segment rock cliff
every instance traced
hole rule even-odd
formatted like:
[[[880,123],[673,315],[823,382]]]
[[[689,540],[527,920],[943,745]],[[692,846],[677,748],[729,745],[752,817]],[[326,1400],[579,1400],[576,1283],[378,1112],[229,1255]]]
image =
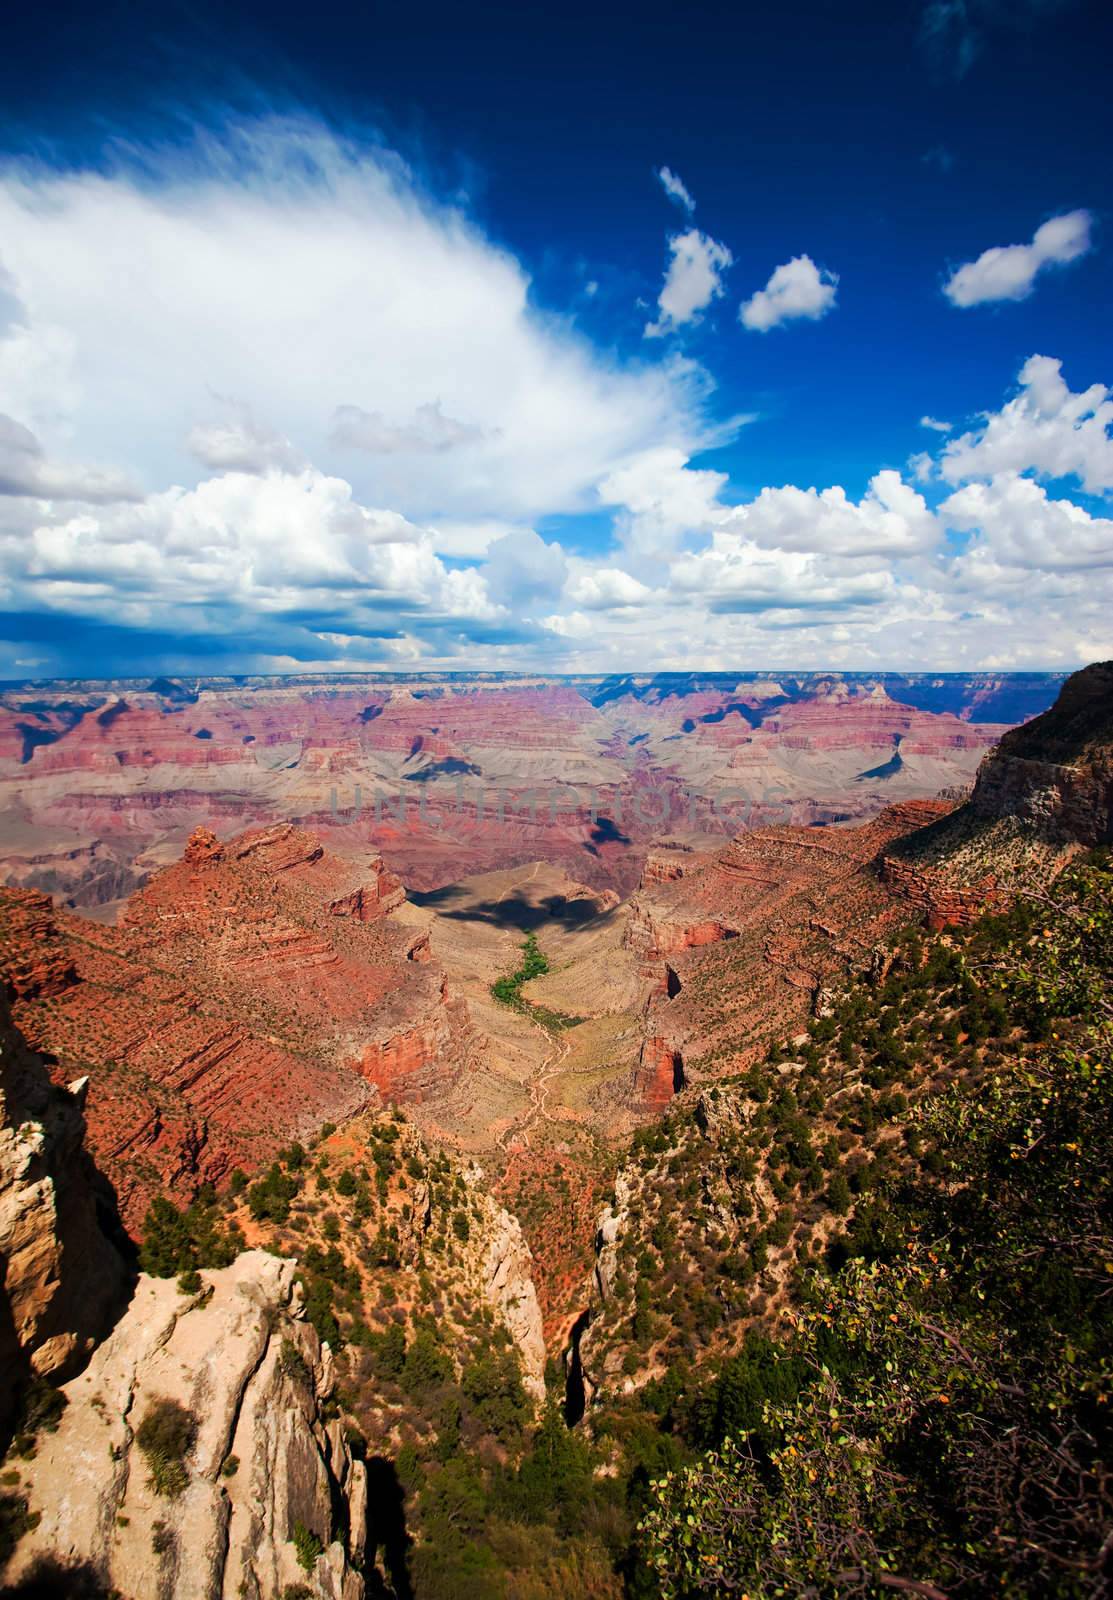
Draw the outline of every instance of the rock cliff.
[[[1078,850],[1113,842],[1113,662],[1096,663],[1070,676],[1053,707],[1006,735],[982,763],[971,797],[947,818],[897,844],[885,866],[886,879],[924,909],[935,926],[968,921],[985,907],[1005,904],[1010,889],[1030,882],[1041,884]]]
[[[642,885],[631,902],[624,943],[638,961],[644,984],[644,1042],[630,1082],[630,1103],[641,1112],[659,1112],[680,1088],[749,1064],[775,1031],[803,1023],[817,1011],[827,986],[866,966],[876,945],[908,916],[907,906],[883,883],[877,860],[895,841],[947,813],[949,803],[924,801],[889,807],[871,822],[845,830],[780,827],[745,832],[718,851],[650,859]]]
[[[350,863],[332,856],[313,835],[283,823],[222,842],[207,828],[193,831],[181,861],[159,872],[128,904],[119,928],[60,912],[38,890],[0,888],[0,970],[13,992],[15,1017],[34,1047],[49,1055],[56,1082],[87,1074],[90,1147],[113,1182],[127,1225],[136,1232],[154,1192],[187,1201],[202,1181],[222,1182],[234,1166],[256,1169],[291,1137],[305,1138],[327,1121],[337,1122],[382,1099],[421,1101],[451,1088],[465,1068],[476,1039],[465,1004],[451,993],[426,941],[392,915],[405,895],[375,853]]]
[[[30,1512],[40,1519],[19,1545],[7,1577],[18,1581],[45,1558],[86,1567],[126,1597],[159,1596],[161,1600],[276,1600],[302,1583],[309,1595],[326,1600],[363,1600],[368,1509],[366,1468],[352,1454],[339,1421],[324,1420],[333,1385],[330,1354],[305,1319],[294,1282],[295,1264],[258,1251],[243,1254],[229,1267],[204,1273],[201,1293],[184,1295],[174,1281],[141,1277],[129,1308],[82,1374],[64,1387],[68,1403],[56,1433],[42,1435],[25,1486]],[[179,1457],[180,1480],[159,1486],[150,1446],[143,1447],[144,1421],[175,1401],[191,1421],[193,1437]]]
[[[111,1225],[113,1197],[83,1148],[85,1083],[80,1080],[63,1089],[52,1084],[42,1061],[29,1049],[12,1022],[7,999],[0,990],[0,1426],[10,1419],[19,1383],[31,1375],[55,1379],[70,1374],[109,1325],[112,1314],[126,1293],[127,1265],[106,1230]]]

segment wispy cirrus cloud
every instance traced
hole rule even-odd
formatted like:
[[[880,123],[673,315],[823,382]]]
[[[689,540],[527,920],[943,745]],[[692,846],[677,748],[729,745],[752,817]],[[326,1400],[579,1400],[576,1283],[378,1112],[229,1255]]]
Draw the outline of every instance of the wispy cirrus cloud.
[[[656,174],[667,196],[690,216],[695,210],[696,202],[680,177],[667,166],[661,166]]]

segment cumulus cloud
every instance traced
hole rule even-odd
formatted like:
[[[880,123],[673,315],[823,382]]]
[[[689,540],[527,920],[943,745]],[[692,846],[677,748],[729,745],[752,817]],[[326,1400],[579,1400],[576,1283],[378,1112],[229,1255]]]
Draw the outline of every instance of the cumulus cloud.
[[[334,413],[330,438],[334,444],[375,454],[415,453],[419,454],[440,453],[480,442],[484,436],[484,430],[476,424],[465,423],[445,415],[438,400],[419,405],[410,421],[392,425],[378,412],[367,412],[354,405],[341,405]]]
[[[939,420],[926,414],[921,416],[919,425],[923,428],[942,434],[948,434],[953,430],[953,426],[950,422]]]
[[[210,425],[214,395],[233,395],[251,416],[263,419],[327,474],[348,478],[358,499],[391,505],[415,520],[492,518],[517,523],[591,504],[597,481],[619,461],[664,439],[693,446],[702,438],[705,385],[700,374],[661,363],[628,364],[597,348],[567,320],[546,315],[532,303],[529,277],[518,260],[491,242],[458,206],[437,202],[397,157],[370,143],[339,139],[310,118],[272,119],[217,130],[189,148],[122,149],[86,171],[0,163],[0,238],[11,291],[28,314],[0,334],[0,409],[35,432],[51,458],[71,439],[82,456],[99,461],[124,439],[140,481],[156,486],[196,481],[197,468],[179,419]],[[358,406],[376,449],[354,450],[333,439],[333,419],[341,406]],[[479,430],[463,446],[458,428]]]
[[[982,562],[987,554],[997,563],[1033,571],[1079,571],[1097,568],[1113,569],[1113,519],[1097,517],[1067,499],[1050,499],[1045,488],[1032,480],[1006,472],[985,483],[970,483],[949,496],[940,506],[940,515],[952,529],[977,534],[976,546],[958,561],[963,572]]]
[[[763,489],[755,500],[732,511],[725,519],[722,527],[764,548],[821,553],[836,556],[904,556],[928,550],[938,540],[938,526],[923,497],[904,482],[897,471],[884,470],[875,475],[861,501],[853,502],[841,486],[803,490],[793,486]]]
[[[727,248],[695,228],[669,239],[670,260],[664,284],[658,298],[659,315],[656,321],[648,323],[644,330],[645,337],[660,337],[698,319],[704,310],[723,293],[721,273],[732,265],[732,255]]]
[[[657,176],[666,194],[690,216],[695,210],[695,201],[680,177],[666,166],[662,166],[657,172]]]
[[[662,446],[635,457],[606,476],[599,485],[599,498],[606,504],[620,508],[616,529],[623,547],[635,558],[659,561],[672,553],[687,535],[707,533],[728,513],[717,497],[728,482],[726,473],[689,467],[687,454],[674,447]]]
[[[983,426],[947,443],[940,462],[941,476],[951,483],[1003,473],[1031,472],[1049,478],[1076,476],[1086,490],[1095,494],[1113,488],[1113,391],[1100,383],[1073,393],[1062,376],[1061,361],[1036,354],[1026,361],[1019,375],[1020,392],[997,412],[988,413]]]
[[[134,482],[121,473],[97,468],[72,467],[48,459],[38,438],[33,432],[15,419],[0,412],[0,495],[20,496],[101,503],[140,498]]]
[[[556,599],[563,587],[567,568],[565,555],[559,543],[547,543],[533,530],[527,529],[516,533],[508,533],[491,544],[483,571],[484,580],[493,595],[519,611],[539,601]]]
[[[699,594],[711,613],[757,613],[773,610],[789,612],[810,611],[839,612],[874,606],[896,597],[897,585],[891,573],[883,567],[854,567],[809,553],[780,549],[766,550],[730,531],[715,532],[709,551],[680,558],[673,566],[671,576],[673,590],[687,596]]]
[[[809,255],[800,255],[777,267],[764,287],[742,304],[739,314],[742,323],[747,329],[764,332],[795,319],[819,320],[835,305],[838,275],[816,266]]]
[[[1037,276],[1048,267],[1065,265],[1085,255],[1090,249],[1091,216],[1087,210],[1077,210],[1051,219],[1038,228],[1030,243],[988,248],[975,261],[959,267],[944,285],[944,293],[954,306],[963,308],[994,301],[1025,299],[1034,289]]]
[[[566,595],[578,606],[591,610],[609,610],[640,606],[650,598],[652,591],[644,584],[623,569],[612,567],[578,571],[569,581],[566,588]]]
[[[409,615],[490,621],[501,613],[476,571],[449,571],[436,555],[428,534],[395,512],[368,508],[354,501],[348,484],[308,468],[297,475],[226,473],[189,490],[176,487],[139,503],[38,520],[19,539],[0,536],[0,572],[11,604],[44,604],[68,614],[141,628],[178,626],[191,633],[284,622],[294,628],[357,634],[369,625],[382,632],[385,620]]]

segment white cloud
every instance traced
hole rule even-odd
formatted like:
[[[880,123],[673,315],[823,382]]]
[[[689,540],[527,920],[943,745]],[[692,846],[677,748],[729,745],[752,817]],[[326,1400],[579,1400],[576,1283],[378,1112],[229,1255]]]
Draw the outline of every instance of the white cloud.
[[[39,440],[33,432],[15,419],[0,412],[0,495],[104,503],[139,498],[139,490],[123,473],[98,468],[73,467],[48,459]]]
[[[800,255],[777,267],[765,287],[742,304],[739,314],[741,322],[749,329],[764,332],[791,320],[802,318],[816,320],[824,316],[835,304],[838,275],[817,267],[809,255]]]
[[[211,426],[214,395],[231,395],[327,475],[347,477],[358,500],[393,506],[415,520],[493,518],[515,523],[592,504],[596,483],[619,462],[664,440],[691,448],[703,438],[701,374],[662,363],[629,364],[594,347],[569,320],[544,314],[532,304],[530,278],[515,257],[494,245],[460,209],[435,202],[390,151],[339,139],[309,119],[270,119],[212,133],[192,147],[126,151],[88,172],[0,163],[0,232],[8,293],[22,310],[0,333],[0,409],[37,434],[50,460],[72,450],[86,460],[110,459],[126,440],[130,465],[149,489],[198,481],[181,418]],[[342,405],[377,420],[376,451],[349,451],[332,440],[333,417]],[[464,448],[442,448],[455,426],[479,430]],[[204,431],[192,441],[211,454],[219,441]]]
[[[685,596],[700,594],[711,613],[759,613],[771,610],[839,612],[874,606],[897,597],[897,583],[888,569],[826,560],[816,554],[778,549],[764,549],[730,531],[714,533],[709,551],[680,558],[672,567],[672,588]]]
[[[940,420],[926,414],[920,417],[919,425],[923,428],[942,434],[949,434],[952,430],[954,425],[949,422]]]
[[[621,507],[616,529],[623,546],[635,559],[656,560],[666,559],[687,535],[709,533],[728,512],[717,498],[728,482],[726,473],[689,467],[686,453],[667,445],[641,454],[609,474],[599,485],[599,498],[606,504]]]
[[[761,547],[842,556],[903,556],[925,551],[938,541],[939,528],[922,495],[904,483],[899,473],[886,469],[875,475],[862,499],[856,503],[837,485],[820,491],[789,486],[763,489],[755,500],[730,512],[722,526]]]
[[[697,319],[712,301],[723,294],[721,273],[732,264],[732,256],[727,248],[695,228],[669,239],[670,260],[663,286],[658,298],[659,316],[656,322],[647,323],[644,331],[645,337],[659,337]]]
[[[1079,393],[1072,392],[1061,375],[1061,361],[1036,354],[1026,361],[1019,375],[1021,392],[996,412],[987,414],[984,426],[949,442],[940,461],[941,477],[951,483],[1003,473],[1031,472],[1050,478],[1076,476],[1088,492],[1097,493],[1113,488],[1113,391],[1098,383]]]
[[[257,422],[245,408],[238,408],[238,415],[223,421],[196,425],[187,436],[187,445],[192,455],[211,471],[234,471],[260,474],[272,469],[296,473],[308,464],[283,435]]]
[[[657,170],[657,176],[666,194],[684,210],[690,215],[695,211],[695,201],[680,177],[674,173],[666,165]]]
[[[566,594],[576,605],[592,610],[607,610],[640,606],[650,598],[652,590],[621,568],[604,567],[576,572],[566,586]]]
[[[441,519],[428,528],[433,547],[438,554],[461,559],[482,557],[494,542],[508,536],[521,537],[532,531],[527,526],[490,519],[463,520]]]
[[[954,306],[964,308],[987,302],[1024,299],[1033,291],[1037,275],[1047,267],[1067,264],[1086,254],[1090,248],[1091,215],[1085,210],[1077,210],[1048,220],[1038,229],[1030,243],[988,248],[976,260],[957,269],[944,286],[944,293]]]
[[[439,400],[420,405],[410,420],[400,424],[391,424],[378,412],[368,413],[353,405],[341,405],[334,413],[330,441],[338,446],[379,454],[413,453],[418,454],[439,453],[478,443],[484,438],[484,430],[476,424],[462,422],[445,415]]]
[[[489,546],[483,575],[492,595],[518,610],[542,600],[552,601],[559,595],[564,585],[567,565],[562,547],[556,542],[548,543],[531,529],[506,534]]]
[[[1096,568],[1113,569],[1113,519],[1096,517],[1069,500],[1049,498],[1044,487],[1027,478],[1003,473],[988,483],[971,483],[951,494],[940,507],[940,516],[954,529],[979,535],[974,552],[960,559],[960,567],[967,567],[989,555],[999,565],[1042,571],[1090,571]]]
[[[0,536],[0,575],[19,604],[41,603],[88,618],[134,626],[187,627],[190,632],[205,631],[207,606],[217,629],[228,627],[230,615],[249,627],[293,617],[298,627],[355,632],[361,620],[414,613],[443,618],[493,619],[500,614],[483,578],[474,571],[449,571],[436,556],[429,535],[395,512],[365,508],[354,501],[348,484],[308,469],[298,474],[229,473],[206,480],[193,490],[173,488],[136,505],[122,505],[60,519],[44,516],[20,538]],[[330,618],[343,618],[348,628],[339,628]]]

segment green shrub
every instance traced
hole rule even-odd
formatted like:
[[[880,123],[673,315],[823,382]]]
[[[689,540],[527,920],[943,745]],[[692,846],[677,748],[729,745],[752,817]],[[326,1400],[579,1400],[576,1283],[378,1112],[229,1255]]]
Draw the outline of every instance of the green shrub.
[[[292,1539],[299,1564],[306,1573],[312,1572],[318,1558],[323,1553],[324,1547],[320,1538],[300,1521],[295,1521]]]
[[[170,1398],[161,1398],[152,1403],[136,1431],[135,1439],[146,1460],[149,1473],[148,1483],[157,1493],[175,1498],[183,1492],[189,1480],[184,1463],[195,1443],[198,1425],[197,1417],[177,1401]]]

